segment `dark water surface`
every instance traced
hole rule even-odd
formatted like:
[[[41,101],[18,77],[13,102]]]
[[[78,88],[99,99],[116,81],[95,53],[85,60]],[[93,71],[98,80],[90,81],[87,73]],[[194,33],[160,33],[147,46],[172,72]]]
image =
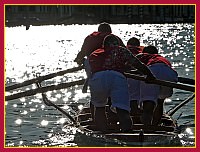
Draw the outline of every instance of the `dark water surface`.
[[[98,136],[85,134],[76,128],[64,128],[63,123],[69,121],[63,114],[51,107],[45,105],[42,100],[40,94],[32,96],[8,101],[5,102],[5,133],[5,146],[61,146],[76,146],[80,147],[99,146],[105,147],[106,146],[161,146],[168,147],[176,145],[181,146],[195,146],[195,127],[189,127],[182,132],[179,136],[179,140],[175,139],[165,140],[158,140],[147,143],[140,144],[136,143],[126,143],[114,140],[109,140]],[[73,61],[80,49],[84,39],[88,34],[96,30],[98,25],[70,25],[68,26],[31,26],[29,30],[25,30],[23,26],[20,27],[6,28],[6,53],[5,57],[6,61],[6,86],[16,83],[19,83],[36,77],[36,75],[44,75],[56,72],[77,66]],[[114,33],[123,39],[125,44],[130,37],[134,36],[140,39],[142,45],[156,45],[160,53],[170,60],[174,68],[178,73],[180,77],[185,77],[194,79],[195,71],[194,28],[194,24],[140,24],[130,25],[123,24],[119,25],[111,25]],[[88,104],[90,97],[89,93],[83,94],[81,90],[82,86],[73,87],[47,93],[48,96],[55,104],[60,105],[73,116],[77,114],[82,105]],[[195,124],[195,104],[194,99],[174,114],[174,119],[178,118],[178,124]],[[42,85],[58,84],[64,82],[69,82],[86,77],[84,71],[82,70],[75,73],[68,74],[45,81]],[[167,111],[185,99],[193,93],[174,88],[174,94],[170,99],[166,100],[165,109]],[[30,86],[18,89],[11,92],[6,92],[6,95],[36,88],[35,84]]]

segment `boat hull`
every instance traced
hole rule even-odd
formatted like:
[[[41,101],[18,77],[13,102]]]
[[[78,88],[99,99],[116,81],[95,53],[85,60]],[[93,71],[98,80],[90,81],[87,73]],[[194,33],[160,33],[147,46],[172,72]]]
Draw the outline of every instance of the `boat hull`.
[[[174,139],[177,135],[177,125],[175,120],[170,117],[166,115],[163,115],[160,126],[156,126],[150,125],[146,126],[140,123],[132,125],[132,130],[128,132],[121,132],[118,120],[116,114],[109,114],[109,112],[107,109],[108,123],[108,127],[106,132],[100,132],[95,125],[95,124],[92,120],[90,110],[89,108],[84,108],[84,110],[78,115],[77,119],[80,123],[81,126],[86,129],[86,131],[91,133],[94,134],[101,135],[109,139],[116,139],[121,141],[130,142],[147,142],[152,141],[154,142],[162,140],[170,140]],[[134,120],[136,119],[138,118],[134,118]],[[135,116],[138,117],[140,116]]]

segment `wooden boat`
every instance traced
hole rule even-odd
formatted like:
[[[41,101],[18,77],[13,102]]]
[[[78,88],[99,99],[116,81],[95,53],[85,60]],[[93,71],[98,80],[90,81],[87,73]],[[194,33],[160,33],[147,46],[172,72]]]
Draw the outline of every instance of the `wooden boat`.
[[[107,106],[106,109],[108,125],[108,127],[107,131],[103,133],[103,132],[98,131],[93,121],[92,120],[90,110],[89,108],[84,108],[81,113],[77,116],[77,120],[80,124],[86,131],[91,133],[105,136],[107,138],[111,139],[115,139],[127,142],[146,142],[154,140],[155,141],[166,140],[167,138],[170,140],[178,135],[179,129],[178,131],[178,126],[176,120],[166,114],[162,116],[161,123],[157,126],[149,125],[151,126],[146,126],[140,123],[139,117],[141,117],[139,115],[135,116],[131,116],[133,120],[134,119],[138,122],[132,125],[132,130],[129,132],[125,132],[127,133],[120,132],[120,129],[116,114],[112,112],[109,110],[109,106]]]

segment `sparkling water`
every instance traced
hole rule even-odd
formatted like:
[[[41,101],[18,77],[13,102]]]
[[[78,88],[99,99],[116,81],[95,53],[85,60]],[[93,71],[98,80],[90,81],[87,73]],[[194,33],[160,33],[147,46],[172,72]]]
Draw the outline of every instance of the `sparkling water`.
[[[29,31],[23,26],[5,28],[5,56],[6,86],[25,81],[34,78],[38,75],[44,75],[57,72],[63,70],[77,66],[77,64],[73,61],[80,49],[84,39],[87,35],[97,30],[98,25],[59,25],[55,26],[30,26]],[[44,104],[40,94],[7,101],[5,103],[5,146],[57,146],[61,147],[66,146],[77,146],[81,147],[96,146],[142,146],[135,143],[125,143],[118,141],[105,139],[102,137],[85,134],[76,128],[68,127],[63,128],[63,123],[70,122],[68,118],[52,107]],[[154,45],[159,49],[159,53],[167,58],[171,62],[173,67],[178,73],[180,77],[195,78],[195,55],[194,24],[137,24],[131,25],[123,24],[111,25],[113,33],[119,36],[126,45],[127,40],[133,36],[139,38],[141,45]],[[75,116],[79,109],[73,106],[80,107],[90,102],[90,93],[82,93],[82,86],[75,86],[69,88],[47,92],[48,98],[56,104],[63,107],[70,115]],[[195,124],[195,103],[193,99],[174,114],[174,118],[178,118],[178,124]],[[53,78],[42,83],[42,85],[50,85],[63,83],[81,79],[86,77],[84,70]],[[174,93],[172,97],[166,100],[165,109],[167,111],[188,97],[192,92],[185,91],[178,89],[174,89]],[[178,146],[195,146],[195,129],[191,127],[186,129],[183,133],[179,135],[180,140]],[[168,147],[176,145],[176,141],[173,143],[166,140],[143,144],[143,147],[150,145],[157,146],[159,145]],[[35,84],[26,87],[20,88],[10,92],[6,92],[6,97],[10,94],[37,88]]]

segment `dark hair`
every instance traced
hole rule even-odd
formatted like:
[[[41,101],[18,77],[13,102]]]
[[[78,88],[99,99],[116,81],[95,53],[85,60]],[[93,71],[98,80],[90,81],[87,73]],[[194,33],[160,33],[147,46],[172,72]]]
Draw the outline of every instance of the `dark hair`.
[[[98,28],[98,32],[105,32],[112,33],[112,32],[111,28],[109,24],[105,22],[104,22],[100,24]]]
[[[104,38],[103,45],[104,47],[109,46],[112,44],[114,44],[114,42],[117,42],[117,45],[121,45],[120,44],[118,37],[112,34],[109,35]]]
[[[127,43],[127,45],[138,46],[140,46],[140,42],[137,38],[133,37],[129,39]]]
[[[143,53],[155,54],[158,54],[158,49],[154,46],[150,46],[152,45],[145,47],[144,46]]]

